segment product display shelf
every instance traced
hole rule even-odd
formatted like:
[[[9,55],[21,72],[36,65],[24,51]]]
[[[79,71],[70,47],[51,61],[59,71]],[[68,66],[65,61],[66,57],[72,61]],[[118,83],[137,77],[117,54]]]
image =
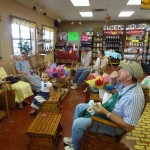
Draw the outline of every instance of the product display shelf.
[[[105,37],[103,41],[103,47],[105,51],[111,52],[118,53],[122,56],[123,55],[124,43],[124,25],[104,25],[103,28],[103,33],[104,31],[103,36]],[[119,62],[119,60],[114,58],[115,57],[110,57],[112,64],[118,64]]]
[[[145,39],[145,35],[146,31],[145,29],[141,29],[137,28],[139,26],[133,26],[136,28],[129,28],[130,25],[129,24],[126,28],[126,34],[125,45],[124,54],[123,58],[127,60],[141,62],[142,58],[143,60],[143,55],[145,50],[144,50],[145,48],[144,47],[146,46],[147,42]]]
[[[97,32],[97,34],[93,36],[93,45],[92,58],[94,60],[96,60],[97,56],[97,53],[100,49],[102,52],[103,48],[103,33],[101,32]]]

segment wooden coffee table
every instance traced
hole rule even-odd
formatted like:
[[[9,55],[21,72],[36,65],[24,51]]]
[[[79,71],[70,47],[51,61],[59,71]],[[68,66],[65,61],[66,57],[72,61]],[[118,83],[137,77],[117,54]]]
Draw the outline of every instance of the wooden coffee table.
[[[60,121],[62,114],[60,113],[42,112],[40,112],[36,117],[28,129],[26,133],[28,135],[29,139],[28,147],[26,147],[30,150],[40,150],[38,149],[45,150],[56,150],[56,146],[55,146],[57,142],[59,136],[61,125],[60,126]]]

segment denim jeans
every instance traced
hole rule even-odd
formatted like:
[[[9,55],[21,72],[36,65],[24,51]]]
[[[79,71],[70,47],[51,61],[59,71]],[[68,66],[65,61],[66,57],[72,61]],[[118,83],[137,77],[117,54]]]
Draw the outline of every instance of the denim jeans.
[[[76,71],[75,76],[73,80],[73,82],[77,84],[77,86],[81,86],[82,82],[86,79],[90,72],[90,70],[86,68],[80,68]]]
[[[90,118],[86,118],[82,117],[78,118],[78,116],[80,113],[82,111],[88,108],[91,105],[84,103],[80,103],[82,104],[78,104],[76,107],[74,115],[74,119],[72,127],[72,141],[74,150],[80,150],[81,143],[85,132],[90,123],[91,123],[92,119]],[[114,136],[119,134],[122,133],[122,130],[116,130],[113,128],[109,126],[97,123],[98,122],[95,122],[91,130],[91,132],[96,132],[108,135]]]

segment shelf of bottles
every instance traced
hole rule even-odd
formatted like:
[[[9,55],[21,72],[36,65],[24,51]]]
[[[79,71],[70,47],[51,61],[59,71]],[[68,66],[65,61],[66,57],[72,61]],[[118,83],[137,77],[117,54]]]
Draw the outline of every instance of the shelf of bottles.
[[[93,55],[92,53],[93,57],[93,60],[95,60],[97,56],[97,52],[100,50],[103,50],[103,32],[97,32],[96,35],[93,36]]]
[[[104,25],[103,28],[105,38],[105,42],[102,44],[105,44],[105,50],[108,51],[120,53],[122,54],[123,50],[123,41],[124,29],[124,25],[108,25],[110,26]]]
[[[143,54],[142,62],[147,65],[150,65],[150,24],[149,27],[147,31],[146,30],[145,38],[145,42]]]
[[[146,51],[145,46],[146,48],[147,41],[145,40],[146,34],[145,36],[146,31],[146,27],[145,24],[132,24],[127,26],[126,27],[126,34],[125,32],[126,36],[125,43],[124,55],[124,59],[132,61],[132,60],[136,61],[141,62],[141,61],[143,58],[144,51]]]

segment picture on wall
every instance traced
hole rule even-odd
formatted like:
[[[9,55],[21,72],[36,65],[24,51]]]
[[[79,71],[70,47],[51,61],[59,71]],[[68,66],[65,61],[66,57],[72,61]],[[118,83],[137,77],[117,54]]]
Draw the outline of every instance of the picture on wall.
[[[78,32],[68,32],[68,41],[79,41],[79,36]]]

